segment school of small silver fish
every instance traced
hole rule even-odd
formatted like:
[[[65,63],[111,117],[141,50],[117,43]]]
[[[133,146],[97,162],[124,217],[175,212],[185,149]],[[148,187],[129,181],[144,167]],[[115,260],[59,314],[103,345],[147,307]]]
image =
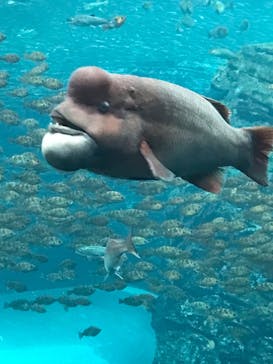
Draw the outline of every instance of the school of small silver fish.
[[[267,360],[273,347],[272,333],[273,321],[273,242],[272,238],[273,190],[272,177],[267,188],[259,186],[241,174],[230,170],[221,195],[212,195],[188,184],[178,177],[171,184],[160,181],[121,181],[80,171],[67,174],[56,172],[42,158],[40,148],[48,115],[54,107],[64,99],[66,78],[52,76],[50,55],[37,50],[17,53],[10,43],[8,52],[0,55],[0,92],[6,96],[0,102],[0,125],[1,129],[0,160],[0,269],[1,281],[0,292],[17,292],[18,299],[6,302],[4,308],[45,314],[51,304],[60,304],[67,310],[77,306],[87,306],[92,304],[88,297],[98,289],[108,291],[124,289],[128,285],[141,287],[151,294],[135,295],[120,299],[119,303],[134,306],[142,305],[154,315],[164,300],[167,309],[169,300],[180,309],[174,324],[180,329],[185,327],[201,337],[208,352],[213,352],[226,338],[230,346],[239,347],[242,352],[249,350],[255,336],[259,335],[261,349],[257,358]],[[182,33],[194,27],[198,20],[193,17],[199,7],[209,8],[218,15],[233,11],[233,1],[181,0],[178,4],[178,21],[174,32]],[[86,25],[111,29],[126,25],[130,20],[128,15],[102,18],[77,14],[69,18],[67,26]],[[24,292],[56,287],[65,289],[62,296],[37,296],[30,300],[24,298]],[[220,24],[206,31],[212,41],[228,37],[231,30]],[[227,60],[236,58],[236,53],[226,47],[208,49],[211,55]],[[79,330],[79,338],[98,335],[103,328],[87,325]],[[139,5],[145,16],[157,6],[155,1],[144,1]],[[108,1],[84,3],[84,10],[88,12],[107,5]],[[236,31],[243,33],[249,29],[249,21],[243,18]],[[0,28],[0,46],[9,40],[9,34],[2,33]],[[15,100],[19,106],[14,108],[7,106]],[[272,175],[273,163],[271,159],[268,169]],[[154,328],[160,330],[155,322]]]

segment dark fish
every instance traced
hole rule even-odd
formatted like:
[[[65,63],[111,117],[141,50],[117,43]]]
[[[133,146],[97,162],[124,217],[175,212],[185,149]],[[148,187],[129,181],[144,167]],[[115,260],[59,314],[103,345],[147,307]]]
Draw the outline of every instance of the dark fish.
[[[62,304],[67,308],[68,307],[75,307],[77,306],[77,302],[72,298],[69,297],[65,295],[59,297],[58,296],[57,301]]]
[[[47,312],[45,308],[41,305],[37,303],[34,303],[30,305],[30,309],[33,311],[37,312],[38,313],[45,313]]]
[[[211,29],[208,33],[209,38],[223,38],[227,36],[229,31],[227,27],[223,26],[218,26],[218,27]]]
[[[138,306],[142,305],[146,307],[147,308],[151,308],[156,298],[156,297],[150,294],[138,294],[140,295],[135,295],[126,297],[123,299],[119,299],[119,303],[128,304],[126,305],[134,306]]]
[[[246,19],[242,20],[242,21],[239,26],[239,30],[242,32],[248,30],[249,26],[249,21]]]
[[[160,80],[127,75],[111,74],[97,67],[82,67],[72,74],[65,100],[54,109],[51,114],[53,121],[43,139],[42,144],[43,155],[52,166],[61,170],[70,171],[84,169],[118,178],[137,179],[160,179],[171,182],[176,175],[208,191],[216,193],[220,191],[222,183],[222,166],[234,166],[261,185],[268,185],[267,174],[268,154],[272,150],[273,136],[273,127],[263,127],[235,128],[229,124],[229,111],[226,106],[215,100],[203,96],[183,87]],[[105,267],[114,266],[110,261]]]
[[[17,292],[23,292],[27,290],[27,286],[23,283],[19,281],[7,281],[6,284],[6,288],[10,290],[15,290]]]
[[[114,280],[116,281],[108,282],[101,282],[97,284],[96,283],[96,288],[107,292],[111,292],[117,290],[124,290],[122,289],[126,288],[126,282],[125,284],[124,280]]]
[[[85,297],[79,297],[75,299],[74,298],[74,303],[75,301],[77,305],[82,306],[88,306],[92,304],[92,302],[88,299]]]
[[[97,336],[101,331],[101,329],[97,327],[93,326],[91,326],[87,328],[78,334],[80,339],[84,336]]]
[[[1,42],[6,39],[6,35],[4,33],[0,32],[0,42]]]
[[[91,286],[79,286],[67,291],[67,294],[70,295],[72,294],[77,295],[87,296],[92,295],[95,291],[95,289]]]
[[[55,298],[51,296],[39,296],[32,302],[37,304],[40,305],[49,305],[55,302],[56,302],[56,298]]]
[[[181,0],[179,4],[179,6],[181,10],[184,14],[192,14],[194,9],[194,8],[193,4],[191,0]]]
[[[4,61],[8,63],[16,63],[20,61],[20,57],[16,54],[6,54],[1,56],[0,55],[0,60]]]
[[[8,303],[4,303],[4,308],[11,308],[15,310],[28,311],[30,308],[31,302],[25,299],[17,299],[19,300],[15,300]]]
[[[48,257],[44,255],[40,255],[39,253],[39,255],[35,254],[34,256],[33,254],[33,258],[37,260],[41,263],[45,263],[48,262]]]

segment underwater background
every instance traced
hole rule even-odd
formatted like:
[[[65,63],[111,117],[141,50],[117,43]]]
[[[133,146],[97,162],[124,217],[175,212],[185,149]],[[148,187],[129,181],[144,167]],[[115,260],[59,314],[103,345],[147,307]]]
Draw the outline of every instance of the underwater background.
[[[79,66],[96,65],[112,72],[158,78],[178,84],[225,103],[232,111],[231,123],[235,126],[272,125],[273,97],[273,46],[272,35],[273,1],[140,0],[104,1],[0,0],[0,285],[0,364],[50,363],[55,364],[83,363],[110,364],[140,363],[273,363],[273,233],[272,156],[269,165],[269,187],[263,188],[232,168],[226,169],[224,187],[219,195],[209,194],[179,179],[169,184],[159,181],[120,181],[83,171],[65,173],[54,170],[41,158],[40,143],[50,119],[49,114],[53,107],[63,99],[70,74]],[[129,255],[120,269],[123,279],[111,275],[106,281],[103,261],[93,253],[96,247],[105,246],[108,238],[126,239],[131,230],[141,261]],[[125,22],[118,27],[84,26],[71,23],[71,18],[82,14],[93,15],[111,21],[117,16],[126,16]],[[101,329],[98,335],[89,334],[79,337],[89,326]]]

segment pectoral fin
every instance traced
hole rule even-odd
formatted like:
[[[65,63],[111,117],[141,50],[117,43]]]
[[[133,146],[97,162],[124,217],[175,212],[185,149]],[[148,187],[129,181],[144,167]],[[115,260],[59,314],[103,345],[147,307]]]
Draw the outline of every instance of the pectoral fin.
[[[116,276],[122,280],[124,279],[118,271],[116,270],[114,273]]]
[[[109,277],[110,273],[108,271],[104,278],[103,282],[107,282],[106,281]]]
[[[174,179],[175,175],[160,162],[154,154],[150,147],[146,141],[142,141],[141,145],[140,146],[140,152],[147,162],[152,173],[154,177],[165,181],[170,181]]]
[[[118,271],[115,271],[113,272],[115,276],[116,275],[119,279],[124,280],[124,279]],[[110,275],[110,273],[107,273],[104,278],[103,282],[106,282]]]

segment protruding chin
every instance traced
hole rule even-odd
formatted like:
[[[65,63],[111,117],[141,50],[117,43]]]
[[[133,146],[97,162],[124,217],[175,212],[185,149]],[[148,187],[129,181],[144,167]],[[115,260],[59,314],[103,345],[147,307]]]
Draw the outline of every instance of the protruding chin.
[[[47,162],[55,168],[60,170],[69,171],[73,171],[86,168],[91,164],[92,158],[97,147],[97,145],[94,140],[86,135],[82,134],[77,135],[73,135],[58,133],[53,133],[49,132],[44,135],[41,146],[42,153]]]

